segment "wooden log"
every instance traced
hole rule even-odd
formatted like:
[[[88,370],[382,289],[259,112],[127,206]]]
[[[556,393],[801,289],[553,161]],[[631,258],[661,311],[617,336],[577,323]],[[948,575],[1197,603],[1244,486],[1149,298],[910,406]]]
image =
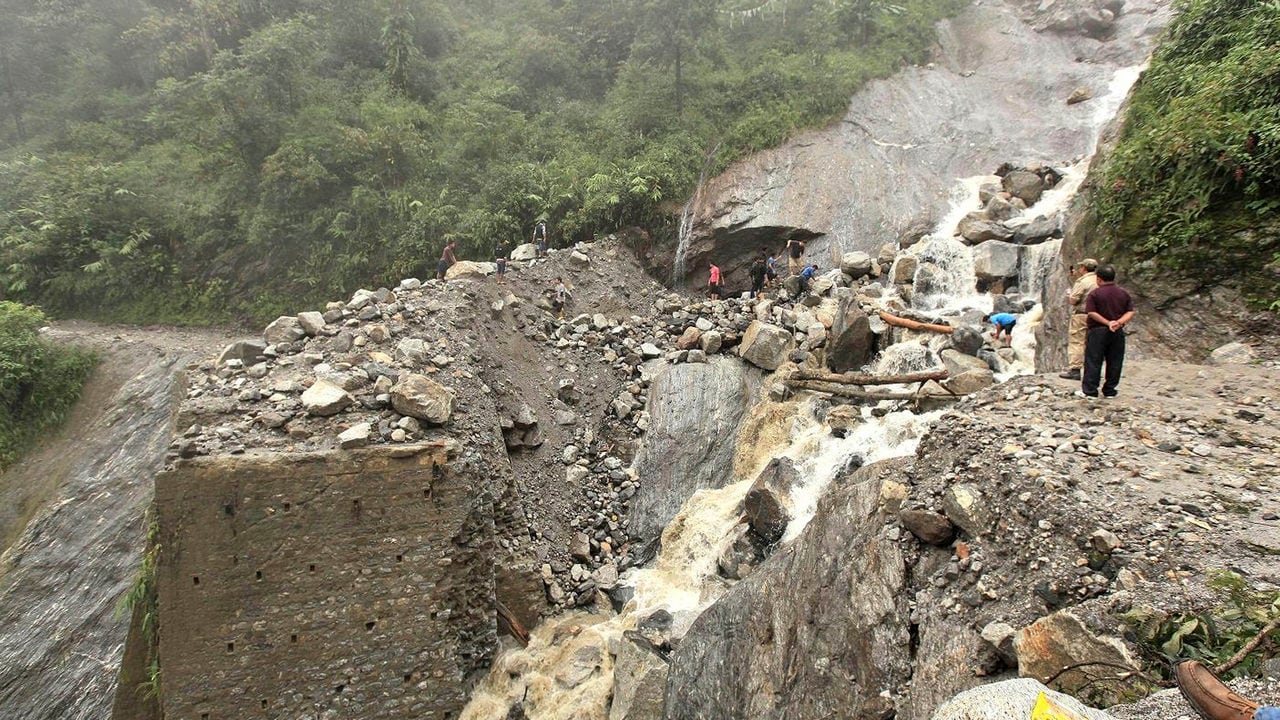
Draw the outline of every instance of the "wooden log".
[[[852,385],[877,385],[923,383],[932,380],[946,380],[949,376],[948,370],[943,369],[895,375],[879,375],[848,373],[840,374],[811,370],[799,370],[790,377],[800,380],[809,380]]]
[[[846,385],[812,380],[792,380],[787,383],[793,388],[830,394],[834,396],[853,399],[877,401],[884,400],[902,400],[917,401],[924,399],[959,400],[961,396],[935,395],[923,395],[913,392],[888,392],[866,391],[850,387]]]
[[[881,311],[878,316],[888,324],[915,330],[932,332],[944,334],[952,334],[955,329],[948,325],[940,325],[925,323],[897,316]]]
[[[529,642],[529,632],[508,608],[500,601],[496,601],[496,605],[500,631],[505,630],[514,638],[519,642],[522,647],[527,647]]]

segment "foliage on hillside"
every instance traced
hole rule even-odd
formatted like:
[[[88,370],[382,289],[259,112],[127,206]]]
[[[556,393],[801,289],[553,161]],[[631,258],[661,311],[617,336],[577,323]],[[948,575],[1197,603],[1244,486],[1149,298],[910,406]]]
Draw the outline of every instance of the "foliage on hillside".
[[[1181,0],[1179,14],[1134,94],[1120,142],[1107,167],[1098,208],[1117,255],[1131,262],[1153,261],[1157,269],[1209,284],[1224,281],[1238,282],[1249,299],[1263,305],[1280,298],[1280,134],[1280,3],[1275,0]]]
[[[58,426],[79,397],[83,384],[94,364],[93,355],[77,350],[54,345],[39,337],[39,329],[45,322],[45,317],[38,309],[11,302],[0,302],[0,470],[12,463],[21,451],[44,432]]]
[[[136,320],[205,321],[247,314],[260,318],[359,286],[430,272],[444,239],[459,239],[465,257],[488,259],[495,241],[527,238],[536,219],[549,219],[554,242],[564,244],[633,223],[670,234],[675,207],[689,194],[699,174],[839,115],[857,85],[924,56],[937,19],[960,8],[962,0],[375,0],[0,0],[0,245],[0,296],[39,302],[49,310]]]

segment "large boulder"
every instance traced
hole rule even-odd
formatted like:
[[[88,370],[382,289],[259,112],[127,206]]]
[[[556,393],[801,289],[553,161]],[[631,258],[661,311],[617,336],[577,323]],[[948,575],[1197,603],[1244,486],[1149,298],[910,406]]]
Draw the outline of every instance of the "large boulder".
[[[954,375],[944,382],[944,386],[950,391],[959,395],[967,395],[979,392],[991,386],[995,383],[993,372],[983,363],[984,367],[970,369]]]
[[[980,686],[960,693],[940,706],[930,720],[973,720],[977,718],[984,720],[1027,720],[1041,693],[1052,703],[1084,720],[1113,720],[1106,712],[1085,706],[1073,697],[1055,692],[1036,680],[1028,678],[1020,678]]]
[[[873,261],[871,257],[868,253],[858,251],[858,252],[845,253],[841,258],[840,265],[840,269],[843,274],[848,275],[855,280],[870,274],[872,270]]]
[[[880,500],[880,481],[889,468],[900,467],[899,460],[866,466],[835,482],[821,500],[815,517],[788,551],[774,555],[697,618],[673,654],[666,691],[665,718],[885,718],[893,715],[895,701],[881,690],[903,686],[911,677],[910,601],[901,544],[891,537]]]
[[[960,222],[957,227],[959,234],[972,244],[981,243],[992,240],[1009,240],[1013,235],[1013,231],[1008,228],[1001,223],[987,218],[983,213],[975,212],[965,216]]]
[[[448,422],[453,411],[454,391],[423,375],[411,374],[406,376],[392,388],[391,397],[393,407],[399,413],[434,424],[442,424]]]
[[[319,416],[329,416],[337,414],[355,402],[348,392],[341,387],[325,380],[318,380],[302,394],[301,399],[304,408],[310,415]]]
[[[301,329],[309,336],[315,336],[319,334],[325,326],[326,322],[322,313],[314,311],[301,312],[297,317]]]
[[[1080,618],[1067,609],[1039,619],[1020,632],[1014,641],[1020,675],[1046,682],[1053,678],[1052,688],[1070,693],[1088,688],[1094,693],[1108,690],[1119,692],[1124,688],[1115,683],[1108,685],[1098,683],[1091,679],[1097,673],[1089,673],[1086,669],[1074,670],[1059,674],[1064,668],[1082,663],[1094,662],[1135,668],[1135,661],[1123,643],[1117,638],[1100,637],[1088,629]],[[1114,702],[1124,699],[1117,694],[1110,698]]]
[[[303,338],[307,335],[297,316],[281,316],[267,326],[264,331],[264,338],[269,345],[277,345],[291,343]]]
[[[1020,266],[1020,246],[1010,243],[994,240],[982,244],[974,248],[973,252],[974,268],[975,275],[981,279],[991,281],[1018,277]]]
[[[537,258],[537,246],[532,243],[526,243],[518,246],[511,252],[510,259],[516,261],[526,262]]]
[[[948,348],[941,351],[940,356],[944,367],[948,372],[953,377],[972,370],[985,370],[989,369],[986,362],[972,355],[966,354],[954,348]]]
[[[624,640],[614,661],[613,690],[608,720],[651,720],[661,717],[668,669],[667,662],[649,649],[636,641]]]
[[[893,264],[891,270],[891,280],[893,284],[909,284],[914,282],[918,261],[915,256],[907,255],[900,255]]]
[[[1213,350],[1208,359],[1208,363],[1213,365],[1236,364],[1251,364],[1257,360],[1257,355],[1252,346],[1241,342],[1234,342],[1219,347]]]
[[[1012,239],[1014,243],[1025,245],[1038,244],[1055,235],[1059,229],[1059,221],[1056,215],[1052,218],[1041,215],[1026,222],[1014,223],[1008,225],[1013,228],[1014,232]]]
[[[782,539],[790,519],[790,515],[780,495],[768,486],[759,478],[745,496],[743,507],[751,532],[762,546],[772,546]]]
[[[709,357],[706,363],[660,364],[649,388],[649,429],[635,458],[634,469],[641,482],[632,502],[627,524],[630,535],[647,540],[657,538],[689,497],[699,489],[721,487],[733,480],[734,441],[740,422],[759,393],[761,373],[736,358],[721,355]]]
[[[834,372],[844,372],[860,368],[871,359],[875,352],[876,338],[871,329],[870,319],[854,298],[845,296],[841,300],[830,331],[830,342],[828,343],[827,364]]]
[[[1002,188],[1011,195],[1024,201],[1029,207],[1039,200],[1045,189],[1044,180],[1037,174],[1028,170],[1014,170],[1006,173],[1002,180]]]
[[[218,364],[223,364],[230,360],[238,360],[246,366],[258,363],[265,358],[266,343],[254,340],[245,340],[232,343],[225,347],[217,359]]]
[[[459,261],[448,269],[445,276],[447,280],[460,279],[482,279],[488,276],[496,273],[496,263],[487,262]]]
[[[775,370],[785,362],[788,354],[794,347],[794,341],[791,333],[779,326],[757,320],[751,323],[744,334],[739,347],[739,353],[741,357],[756,366],[770,371]]]
[[[976,355],[985,342],[982,333],[978,330],[969,326],[959,326],[954,329],[951,335],[951,343],[953,348],[965,354],[972,355]]]

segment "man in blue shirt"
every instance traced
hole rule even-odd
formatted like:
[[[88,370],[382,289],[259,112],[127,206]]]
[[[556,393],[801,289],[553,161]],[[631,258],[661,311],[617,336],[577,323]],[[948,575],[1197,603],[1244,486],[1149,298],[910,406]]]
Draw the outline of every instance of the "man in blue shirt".
[[[992,334],[993,339],[999,342],[1001,332],[1003,329],[1007,341],[1011,343],[1012,335],[1012,330],[1016,324],[1017,316],[1010,313],[996,313],[983,316],[983,320],[991,322],[995,328]]]
[[[818,268],[816,265],[810,264],[803,269],[799,274],[800,282],[800,291],[806,293],[808,292],[812,280]]]

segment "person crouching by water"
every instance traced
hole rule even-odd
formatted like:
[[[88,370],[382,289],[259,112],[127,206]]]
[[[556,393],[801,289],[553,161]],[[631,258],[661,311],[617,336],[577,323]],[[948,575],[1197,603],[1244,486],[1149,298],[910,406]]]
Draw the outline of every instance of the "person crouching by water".
[[[983,321],[992,323],[994,327],[992,335],[993,340],[998,344],[1000,340],[1001,331],[1004,331],[1006,344],[1010,344],[1012,339],[1012,331],[1016,324],[1017,320],[1017,316],[1010,313],[994,313],[983,316]]]
[[[710,274],[708,288],[710,299],[716,301],[721,300],[722,282],[721,269],[713,263],[710,263]]]

